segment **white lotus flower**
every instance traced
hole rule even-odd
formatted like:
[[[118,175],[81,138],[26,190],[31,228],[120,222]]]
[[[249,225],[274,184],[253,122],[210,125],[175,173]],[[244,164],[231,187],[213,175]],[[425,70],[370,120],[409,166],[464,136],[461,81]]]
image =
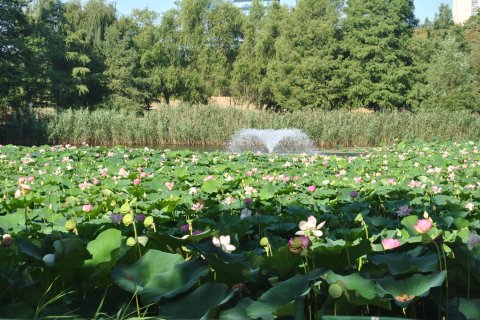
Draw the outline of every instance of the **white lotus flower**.
[[[241,220],[245,220],[244,219],[251,216],[252,215],[252,211],[247,208],[244,208],[241,212],[241,217],[240,215]]]
[[[313,216],[309,216],[307,221],[300,221],[299,226],[300,230],[296,232],[296,235],[312,235],[316,237],[319,237],[323,235],[323,233],[320,229],[324,226],[325,222],[325,221],[317,225],[317,221],[315,217]]]
[[[229,253],[234,251],[237,248],[229,243],[231,240],[229,235],[226,236],[222,235],[219,238],[215,237],[213,237],[212,241],[215,246],[220,247],[221,247],[222,250]]]

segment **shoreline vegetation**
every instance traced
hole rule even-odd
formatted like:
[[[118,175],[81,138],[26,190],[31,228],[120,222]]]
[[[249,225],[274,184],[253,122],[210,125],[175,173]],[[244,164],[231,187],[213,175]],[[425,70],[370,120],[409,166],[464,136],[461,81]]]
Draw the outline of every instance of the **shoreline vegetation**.
[[[322,148],[369,147],[384,146],[396,142],[417,140],[438,142],[476,140],[480,137],[480,117],[467,111],[453,111],[389,112],[361,113],[343,110],[335,111],[298,111],[279,114],[274,112],[245,110],[207,106],[197,106],[184,105],[176,107],[166,106],[140,114],[126,111],[110,110],[98,110],[90,111],[86,109],[68,110],[51,114],[36,112],[29,114],[14,114],[6,123],[0,123],[0,144],[30,145],[51,144],[72,144],[142,146],[182,145],[187,146],[224,146],[237,130],[245,128],[271,129],[297,128],[302,130]]]

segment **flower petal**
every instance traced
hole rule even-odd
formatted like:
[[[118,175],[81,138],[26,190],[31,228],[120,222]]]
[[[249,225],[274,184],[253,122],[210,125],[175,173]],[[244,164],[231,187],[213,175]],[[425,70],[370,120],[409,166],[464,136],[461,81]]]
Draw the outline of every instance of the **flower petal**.
[[[307,230],[308,224],[306,221],[301,221],[299,224],[299,229],[301,230],[305,230],[303,231]]]
[[[224,251],[229,252],[231,252],[235,250],[237,248],[234,246],[229,244],[227,245],[226,245],[223,247]]]
[[[321,237],[323,234],[323,232],[319,230],[313,230],[312,232],[314,236],[319,237]]]
[[[229,235],[225,236],[220,236],[220,243],[223,245],[229,245],[231,240]]]

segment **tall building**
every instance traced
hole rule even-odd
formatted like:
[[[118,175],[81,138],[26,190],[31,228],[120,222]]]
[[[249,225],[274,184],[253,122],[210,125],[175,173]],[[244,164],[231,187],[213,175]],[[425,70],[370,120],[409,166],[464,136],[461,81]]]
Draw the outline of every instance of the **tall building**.
[[[471,16],[476,14],[478,10],[479,0],[454,0],[453,3],[453,17],[454,23],[463,23],[471,17]]]
[[[248,14],[250,9],[253,2],[253,0],[232,0],[233,4],[241,9],[244,13]],[[279,0],[263,0],[263,5],[266,6],[270,5],[273,2],[279,2]]]

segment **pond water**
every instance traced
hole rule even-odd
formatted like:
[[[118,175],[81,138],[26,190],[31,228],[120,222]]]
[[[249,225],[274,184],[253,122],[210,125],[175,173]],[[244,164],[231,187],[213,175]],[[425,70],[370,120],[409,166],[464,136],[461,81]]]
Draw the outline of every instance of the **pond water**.
[[[225,146],[203,145],[194,146],[188,145],[164,145],[162,146],[155,146],[150,148],[156,149],[183,150],[189,150],[197,152],[228,152],[227,147]],[[319,148],[319,151],[315,153],[322,155],[327,155],[350,156],[357,156],[367,151],[366,149],[354,148],[349,148],[327,149],[323,149]]]

